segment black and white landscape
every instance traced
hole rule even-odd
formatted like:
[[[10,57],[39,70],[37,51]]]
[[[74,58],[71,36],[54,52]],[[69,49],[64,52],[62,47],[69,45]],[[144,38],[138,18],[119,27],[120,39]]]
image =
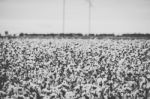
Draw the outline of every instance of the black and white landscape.
[[[0,99],[150,99],[150,0],[0,0]]]

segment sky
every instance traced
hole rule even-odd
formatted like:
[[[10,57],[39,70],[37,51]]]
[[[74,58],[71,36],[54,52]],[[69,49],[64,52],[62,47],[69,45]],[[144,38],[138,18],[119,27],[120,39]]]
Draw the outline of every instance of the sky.
[[[18,34],[21,32],[26,33],[58,33],[63,32],[62,26],[63,22],[63,0],[0,0],[0,33],[3,34],[6,30],[13,34],[15,33]],[[91,0],[91,33],[113,33],[117,34],[126,33],[133,33],[137,32],[144,33],[150,33],[150,0]],[[89,20],[88,22],[89,14],[89,4],[88,0],[65,0],[65,33],[81,33],[85,34],[88,33],[88,26]]]

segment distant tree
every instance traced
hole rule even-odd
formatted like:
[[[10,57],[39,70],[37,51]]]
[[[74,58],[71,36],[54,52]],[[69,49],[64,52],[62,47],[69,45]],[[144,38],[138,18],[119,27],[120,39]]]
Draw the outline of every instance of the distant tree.
[[[84,35],[80,33],[77,33],[78,38],[79,37],[82,37]]]
[[[16,37],[16,34],[13,34],[13,37]]]
[[[92,34],[88,34],[89,37],[94,37],[96,35]]]
[[[64,38],[65,36],[65,34],[63,33],[61,33],[60,32],[59,37]]]
[[[19,36],[20,37],[24,36],[24,33],[20,33]]]
[[[5,36],[8,36],[9,32],[8,34],[8,31],[5,31]]]

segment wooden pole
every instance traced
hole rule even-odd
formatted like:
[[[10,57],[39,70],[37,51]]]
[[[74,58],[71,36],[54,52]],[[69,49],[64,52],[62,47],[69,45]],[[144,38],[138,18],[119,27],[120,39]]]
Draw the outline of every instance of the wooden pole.
[[[89,30],[88,31],[90,35],[91,32],[91,8],[92,4],[91,6],[91,0],[89,0],[89,24],[88,28]]]
[[[63,29],[63,33],[65,33],[65,6],[66,0],[63,0],[63,27],[62,25]]]

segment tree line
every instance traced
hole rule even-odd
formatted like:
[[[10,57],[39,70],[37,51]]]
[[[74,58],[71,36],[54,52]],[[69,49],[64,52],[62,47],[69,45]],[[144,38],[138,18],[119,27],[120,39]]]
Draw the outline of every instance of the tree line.
[[[150,33],[125,33],[121,35],[116,35],[113,33],[106,34],[104,33],[96,34],[92,33],[90,34],[74,33],[49,33],[45,34],[41,33],[42,34],[36,33],[20,33],[20,34],[16,36],[15,34],[12,35],[11,33],[10,35],[8,31],[5,31],[5,35],[1,35],[0,33],[0,38],[46,38],[44,37],[49,38],[80,38],[84,39],[93,38],[91,39],[96,38],[100,39],[103,38],[148,38],[149,40],[150,36]]]

